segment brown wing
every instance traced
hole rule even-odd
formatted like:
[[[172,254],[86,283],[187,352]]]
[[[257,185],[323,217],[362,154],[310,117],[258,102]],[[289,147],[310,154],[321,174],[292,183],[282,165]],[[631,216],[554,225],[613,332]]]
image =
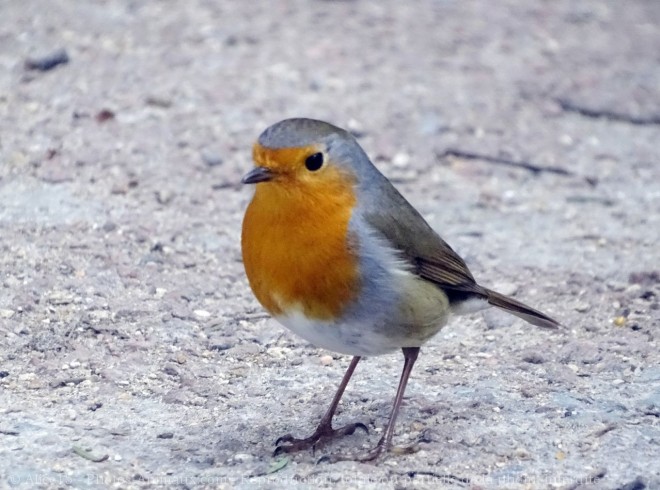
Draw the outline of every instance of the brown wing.
[[[382,235],[412,265],[419,276],[434,283],[446,293],[451,303],[457,303],[474,298],[484,298],[492,305],[505,310],[535,325],[547,328],[557,328],[560,324],[548,316],[518,301],[478,285],[464,261],[428,224],[423,218],[387,180],[384,191],[379,197],[377,204],[369,207],[365,215],[368,224]]]
[[[470,296],[488,297],[484,289],[477,284],[472,274],[463,260],[428,224],[424,219],[390,183],[384,195],[379,194],[380,199],[377,205],[364,214],[368,224],[382,235],[413,267],[416,273],[444,289],[464,293],[465,299]]]

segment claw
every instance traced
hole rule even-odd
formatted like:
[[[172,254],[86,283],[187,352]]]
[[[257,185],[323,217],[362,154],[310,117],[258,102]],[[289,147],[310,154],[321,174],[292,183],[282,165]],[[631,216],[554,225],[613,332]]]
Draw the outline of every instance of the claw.
[[[277,439],[274,444],[275,446],[279,446],[283,443],[285,443],[290,442],[294,440],[294,437],[290,434],[285,434]]]
[[[314,455],[317,443],[321,441],[353,434],[358,428],[369,434],[367,426],[362,423],[352,423],[337,429],[333,429],[329,424],[320,426],[317,429],[310,437],[303,439],[298,439],[289,434],[284,435],[277,439],[275,443],[276,447],[273,453],[273,457],[286,453],[291,453],[302,450],[311,448]]]
[[[420,449],[419,445],[415,444],[411,444],[413,445],[405,446],[391,446],[390,451],[396,454],[401,455],[406,455],[413,454],[419,451]]]
[[[326,455],[323,456],[317,460],[315,464],[318,465],[325,463],[331,464],[334,462],[331,457],[332,456]]]

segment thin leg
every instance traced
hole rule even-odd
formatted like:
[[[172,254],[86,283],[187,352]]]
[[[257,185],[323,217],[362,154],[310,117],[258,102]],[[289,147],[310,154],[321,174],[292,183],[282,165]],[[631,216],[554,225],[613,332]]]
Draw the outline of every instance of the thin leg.
[[[352,423],[338,429],[332,429],[332,420],[347,385],[352,376],[357,365],[361,358],[358,356],[354,356],[335,394],[331,404],[321,420],[317,428],[311,436],[303,439],[296,439],[290,433],[279,438],[275,444],[277,446],[274,452],[274,456],[279,454],[295,452],[313,447],[319,440],[353,434],[358,427],[368,433],[367,427],[361,423]]]
[[[366,462],[375,460],[381,454],[390,450],[396,420],[404,395],[408,380],[421,348],[416,347],[414,348],[402,348],[405,360],[403,369],[395,398],[389,420],[383,435],[376,447],[365,455],[355,458],[339,455],[322,457],[319,461],[332,462],[351,460]],[[412,453],[417,449],[413,446],[404,448],[396,448],[396,452],[403,453]]]

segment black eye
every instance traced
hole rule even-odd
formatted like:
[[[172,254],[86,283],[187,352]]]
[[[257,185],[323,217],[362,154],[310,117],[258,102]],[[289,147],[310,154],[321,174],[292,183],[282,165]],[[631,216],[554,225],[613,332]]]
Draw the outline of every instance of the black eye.
[[[324,162],[324,158],[323,153],[319,152],[311,155],[306,158],[305,165],[308,170],[313,171],[319,170],[322,166]]]

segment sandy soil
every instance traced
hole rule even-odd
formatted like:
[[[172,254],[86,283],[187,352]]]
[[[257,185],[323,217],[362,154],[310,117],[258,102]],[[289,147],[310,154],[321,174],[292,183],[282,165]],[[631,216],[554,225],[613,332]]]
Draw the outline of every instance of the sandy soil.
[[[0,31],[0,488],[293,488],[660,489],[660,371],[658,345],[660,317],[660,4],[656,1],[373,1],[274,0],[267,2],[92,0],[28,0],[3,2]],[[349,360],[314,348],[268,319],[248,289],[241,264],[239,237],[242,214],[252,191],[237,184],[250,165],[250,145],[265,126],[289,116],[312,116],[351,128],[377,164],[467,261],[480,282],[529,302],[563,321],[564,331],[547,332],[495,311],[454,320],[424,348],[409,387],[395,438],[401,444],[418,440],[422,450],[413,455],[388,457],[375,464],[314,464],[320,455],[342,450],[356,453],[375,444],[388,415],[402,363],[399,353],[361,363],[340,409],[338,421],[362,420],[371,430],[288,458],[271,458],[275,438],[285,433],[308,434],[321,416]],[[59,49],[65,49],[70,61],[43,72],[33,63]]]

